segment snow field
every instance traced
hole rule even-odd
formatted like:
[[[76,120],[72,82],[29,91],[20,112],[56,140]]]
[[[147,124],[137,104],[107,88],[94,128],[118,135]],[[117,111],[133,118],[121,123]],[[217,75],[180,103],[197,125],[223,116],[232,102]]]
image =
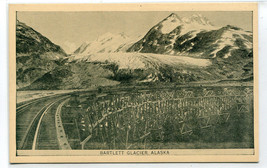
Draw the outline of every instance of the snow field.
[[[174,56],[157,54],[145,53],[95,53],[97,54],[83,55],[74,55],[69,59],[71,60],[92,62],[111,63],[116,63],[119,67],[119,69],[142,69],[155,68],[158,66],[164,65],[177,66],[185,65],[199,67],[205,67],[211,65],[211,61],[207,59],[195,58],[183,56]]]

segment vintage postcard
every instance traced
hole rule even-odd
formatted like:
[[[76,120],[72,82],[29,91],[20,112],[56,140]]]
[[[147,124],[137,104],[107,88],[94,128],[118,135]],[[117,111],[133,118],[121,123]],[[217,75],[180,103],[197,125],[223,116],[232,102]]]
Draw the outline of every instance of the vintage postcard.
[[[257,3],[163,3],[161,4],[18,4],[9,5],[10,91],[10,163],[77,163],[108,162],[258,162],[258,66]]]

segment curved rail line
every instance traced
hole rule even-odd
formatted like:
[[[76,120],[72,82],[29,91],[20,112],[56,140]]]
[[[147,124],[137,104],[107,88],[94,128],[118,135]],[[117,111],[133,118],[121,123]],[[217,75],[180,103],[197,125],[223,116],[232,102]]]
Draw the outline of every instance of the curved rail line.
[[[36,121],[38,117],[46,107],[50,105],[52,103],[49,103],[47,104],[40,109],[36,114],[32,120],[27,128],[27,129],[24,135],[23,136],[21,141],[19,145],[19,149],[22,149],[25,145],[27,137],[28,138],[30,130],[31,130],[34,125],[34,124]]]
[[[47,99],[59,97],[60,95],[58,94],[54,94],[56,95],[51,95],[42,97],[35,99],[26,101],[27,103],[20,105],[17,104],[16,111],[16,113],[17,115],[21,113],[22,110],[28,107],[28,106],[34,104],[32,103],[36,103]],[[63,93],[65,94],[61,94],[63,95],[67,95],[70,93]]]
[[[34,137],[33,139],[32,150],[35,150],[36,148],[36,143],[38,139],[39,131],[42,120],[44,116],[53,105],[59,101],[68,97],[70,96],[65,96],[47,104],[40,109],[36,114],[29,125],[19,145],[19,149],[22,149],[25,145],[29,136],[30,136],[29,134],[32,129],[34,129],[34,127],[36,124],[37,123],[37,128],[36,126]],[[38,121],[38,123],[36,122]]]
[[[44,99],[36,99],[38,100],[33,100],[16,108],[16,115],[22,114],[21,113],[23,110],[24,109],[28,107],[29,105],[33,105],[32,104],[40,101]]]

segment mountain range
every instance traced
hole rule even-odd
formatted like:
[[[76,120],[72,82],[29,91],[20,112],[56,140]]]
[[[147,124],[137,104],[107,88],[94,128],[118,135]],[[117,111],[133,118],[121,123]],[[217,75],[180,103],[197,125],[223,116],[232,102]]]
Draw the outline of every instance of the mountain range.
[[[53,43],[45,37],[25,24],[18,21],[16,33],[17,33],[17,88],[22,89],[74,89],[113,85],[124,83],[170,82],[179,84],[215,80],[228,80],[253,81],[253,50],[252,43],[253,39],[252,32],[245,31],[238,27],[229,25],[221,27],[214,26],[208,19],[198,14],[193,15],[188,18],[182,18],[173,13],[154,26],[142,37],[131,37],[123,33],[116,34],[108,33],[99,36],[96,40],[84,43],[74,51],[71,55],[67,55],[61,47]]]
[[[240,28],[233,26],[227,25],[223,27],[219,28],[213,25],[206,18],[201,15],[194,15],[189,18],[181,18],[172,12],[172,14],[156,25],[150,29],[146,35],[140,40],[129,48],[127,51],[130,52],[155,53],[174,55],[179,55],[195,57],[208,58],[213,58],[217,57],[226,58],[239,55],[242,57],[247,57],[251,56],[252,52],[252,32],[245,31]]]

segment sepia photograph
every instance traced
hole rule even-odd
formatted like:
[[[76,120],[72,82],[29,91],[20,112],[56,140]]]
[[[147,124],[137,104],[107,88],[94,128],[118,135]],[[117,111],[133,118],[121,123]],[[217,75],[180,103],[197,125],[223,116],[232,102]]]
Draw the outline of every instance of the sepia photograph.
[[[256,4],[225,4],[220,7],[209,4],[203,5],[194,4],[192,11],[189,4],[166,4],[161,7],[151,4],[121,5],[89,5],[84,7],[77,5],[81,10],[71,10],[71,6],[59,7],[55,5],[34,5],[10,5],[10,77],[10,156],[14,162],[115,162],[164,162],[241,161],[245,162],[258,161],[257,112],[257,50],[257,23]],[[89,160],[78,159],[86,156]],[[98,156],[98,160],[89,159]],[[78,157],[72,160],[72,156]],[[184,161],[183,157],[189,157]]]

